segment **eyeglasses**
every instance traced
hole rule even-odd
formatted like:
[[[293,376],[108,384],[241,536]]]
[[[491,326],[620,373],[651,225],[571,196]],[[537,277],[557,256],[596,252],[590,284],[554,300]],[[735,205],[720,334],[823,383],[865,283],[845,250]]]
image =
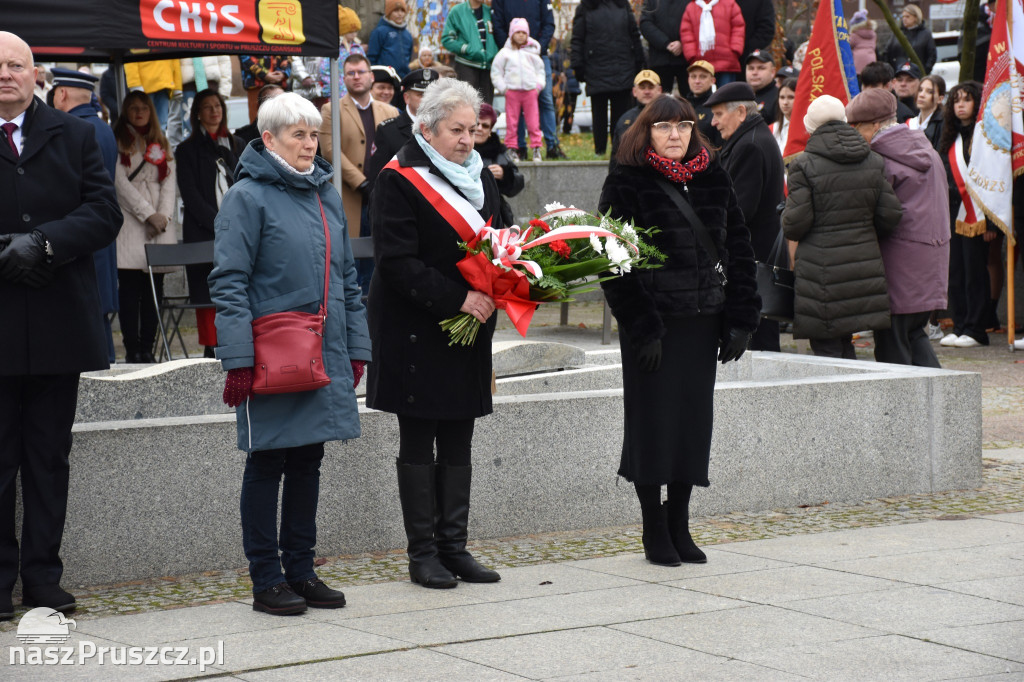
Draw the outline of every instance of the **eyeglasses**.
[[[694,121],[686,121],[670,122],[664,121],[651,124],[652,130],[660,134],[670,134],[674,128],[679,135],[687,134],[691,132],[694,125]]]
[[[346,71],[344,75],[351,78],[364,76],[370,73],[370,70],[365,70],[353,71]]]
[[[477,125],[478,129],[489,130],[492,128],[492,124],[481,121]]]

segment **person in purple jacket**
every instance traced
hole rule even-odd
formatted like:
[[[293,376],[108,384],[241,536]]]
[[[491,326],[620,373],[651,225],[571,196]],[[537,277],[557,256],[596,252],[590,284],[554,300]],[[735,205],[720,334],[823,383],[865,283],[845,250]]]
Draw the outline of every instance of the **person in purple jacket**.
[[[886,178],[903,206],[902,218],[893,233],[879,239],[891,309],[891,329],[874,331],[876,361],[939,368],[940,364],[924,329],[932,311],[946,308],[949,270],[950,238],[947,184],[940,157],[922,132],[897,123],[897,104],[894,94],[882,89],[868,89],[856,96],[846,107],[847,120],[883,159]]]

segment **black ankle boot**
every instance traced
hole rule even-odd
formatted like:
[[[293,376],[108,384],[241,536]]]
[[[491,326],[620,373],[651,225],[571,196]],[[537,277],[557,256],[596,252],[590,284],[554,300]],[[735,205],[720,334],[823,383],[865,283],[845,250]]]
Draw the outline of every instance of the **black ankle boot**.
[[[468,534],[468,521],[472,466],[455,466],[439,464],[436,467],[436,485],[438,516],[436,528],[437,546],[442,565],[456,576],[467,582],[480,583],[488,583],[500,581],[500,576],[497,572],[480,565],[466,549]]]
[[[405,529],[408,541],[409,570],[412,581],[425,587],[439,589],[449,589],[457,586],[457,579],[440,561],[434,534],[435,524],[435,464],[419,465],[407,464],[397,460],[398,485]]]
[[[665,506],[659,502],[658,506],[642,506],[643,526],[642,542],[647,560],[655,565],[674,566],[681,566],[681,561],[670,536],[667,523]]]
[[[666,504],[668,530],[673,545],[681,561],[685,563],[707,563],[706,554],[695,544],[690,533],[688,525],[689,518],[688,509],[690,494],[692,486],[683,487],[680,495],[673,495],[676,491],[675,486],[670,486],[668,500]]]

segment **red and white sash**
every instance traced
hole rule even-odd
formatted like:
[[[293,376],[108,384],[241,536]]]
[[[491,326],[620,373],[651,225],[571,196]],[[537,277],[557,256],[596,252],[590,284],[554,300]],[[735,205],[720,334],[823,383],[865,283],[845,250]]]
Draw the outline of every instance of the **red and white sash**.
[[[986,230],[986,220],[983,212],[967,190],[965,180],[968,170],[968,165],[963,152],[963,135],[957,135],[954,145],[947,151],[951,170],[961,199],[961,203],[955,223],[955,233],[967,237],[973,237],[983,234]]]
[[[468,242],[473,240],[486,223],[477,210],[445,180],[431,173],[427,167],[402,167],[395,157],[383,168],[395,170],[409,181],[428,201],[452,227],[463,241]]]

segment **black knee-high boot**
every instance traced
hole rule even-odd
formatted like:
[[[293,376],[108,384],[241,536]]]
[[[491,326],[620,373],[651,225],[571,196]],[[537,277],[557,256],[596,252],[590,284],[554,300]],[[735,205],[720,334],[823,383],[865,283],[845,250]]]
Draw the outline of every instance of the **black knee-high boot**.
[[[468,521],[472,466],[455,466],[438,463],[436,467],[437,521],[436,526],[437,549],[442,565],[456,576],[467,582],[482,583],[498,582],[501,577],[497,572],[480,565],[466,549],[468,537]]]
[[[642,540],[647,560],[653,564],[669,566],[679,566],[681,562],[678,554],[673,545],[669,532],[666,515],[666,510],[660,499],[660,485],[648,485],[634,484],[641,507],[643,523],[643,531]]]
[[[429,588],[445,589],[457,587],[457,580],[441,563],[434,534],[435,520],[435,464],[422,465],[408,464],[398,460],[397,465],[399,492],[405,529],[408,541],[409,570],[412,581]]]
[[[689,563],[707,563],[707,556],[695,543],[691,537],[688,524],[689,518],[688,507],[693,486],[686,484],[676,484],[668,485],[667,516],[669,532],[673,544],[682,562]]]

